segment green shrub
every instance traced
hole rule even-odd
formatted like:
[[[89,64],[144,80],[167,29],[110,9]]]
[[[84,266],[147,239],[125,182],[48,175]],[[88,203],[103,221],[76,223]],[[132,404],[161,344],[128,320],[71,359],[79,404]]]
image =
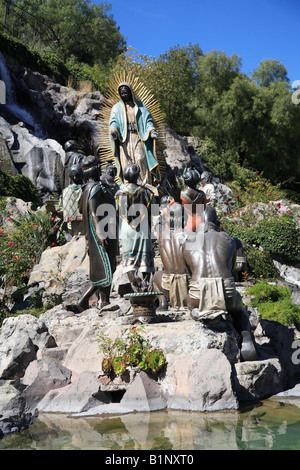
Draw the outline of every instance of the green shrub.
[[[244,249],[247,260],[248,270],[248,275],[258,279],[260,278],[272,280],[279,278],[279,274],[274,264],[271,256],[269,252],[263,251],[257,247],[249,246],[245,246]]]
[[[271,201],[285,200],[289,200],[299,204],[300,200],[299,194],[293,191],[283,190],[279,184],[275,185],[271,183],[268,179],[263,176],[263,173],[259,173],[253,170],[243,167],[238,164],[235,164],[234,169],[234,176],[232,180],[227,183],[236,199],[237,207],[243,207],[257,202],[268,203]]]
[[[291,292],[284,286],[278,286],[264,282],[255,285],[248,289],[246,293],[254,297],[251,301],[251,304],[257,307],[259,313],[262,319],[278,322],[288,326],[294,326],[300,331],[300,307],[292,302],[291,297]]]
[[[9,217],[9,222],[13,225],[9,227],[3,226],[0,230],[0,285],[4,290],[2,297],[2,308],[4,308],[9,291],[9,286],[20,287],[26,286],[32,269],[35,264],[39,262],[42,253],[47,247],[55,245],[59,243],[65,242],[61,228],[61,221],[52,217],[52,215],[41,210],[30,214],[20,216],[17,221]]]
[[[264,250],[275,255],[278,255],[287,261],[292,262],[296,262],[300,260],[300,234],[294,221],[289,216],[283,216],[279,218],[264,219],[260,221],[254,231],[255,235],[255,242],[263,247]]]
[[[39,204],[40,202],[39,194],[37,189],[34,185],[32,181],[28,177],[23,175],[19,175],[13,176],[0,170],[0,197],[12,197],[19,198],[26,202],[32,202],[35,204]]]
[[[17,317],[21,315],[25,315],[25,314],[33,316],[37,318],[48,310],[54,306],[50,304],[46,306],[41,308],[29,307],[25,309],[17,311],[13,313],[10,313],[7,309],[3,308],[0,307],[0,329],[3,323],[3,322],[6,318],[13,317]]]
[[[253,209],[248,208],[248,214],[237,211],[230,216],[221,217],[221,228],[231,236],[242,241],[246,254],[250,272],[256,277],[262,277],[269,279],[278,277],[277,272],[272,262],[272,257],[277,256],[288,262],[298,262],[300,259],[300,233],[291,213],[287,213],[283,215],[276,213],[276,208],[270,209],[269,213],[264,214],[264,218],[259,220]],[[259,251],[260,246],[263,250]]]

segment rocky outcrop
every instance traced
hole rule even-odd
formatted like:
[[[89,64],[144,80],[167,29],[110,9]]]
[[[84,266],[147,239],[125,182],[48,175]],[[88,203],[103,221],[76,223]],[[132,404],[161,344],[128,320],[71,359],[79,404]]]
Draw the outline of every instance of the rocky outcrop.
[[[126,336],[133,318],[130,302],[121,298],[115,293],[110,304],[101,310],[93,307],[77,315],[66,310],[62,303],[44,313],[37,319],[28,315],[5,319],[0,334],[1,356],[1,380],[0,397],[14,382],[18,382],[18,389],[15,393],[24,405],[21,412],[27,416],[30,423],[37,411],[71,413],[89,415],[165,409],[203,411],[236,410],[243,402],[256,401],[288,389],[300,381],[299,367],[293,364],[291,359],[293,338],[293,330],[275,322],[259,321],[253,335],[259,359],[252,362],[241,362],[239,346],[239,338],[230,320],[224,320],[214,327],[208,328],[190,318],[187,312],[163,312],[157,315],[157,322],[144,326],[145,334],[152,346],[163,350],[166,358],[166,367],[155,376],[134,370],[128,377],[118,379],[113,383],[109,380],[103,380],[101,369],[102,355],[99,351],[99,334],[106,333],[113,339]],[[11,426],[4,429],[16,429],[16,409],[12,407]],[[7,423],[9,400],[6,399],[5,410]]]
[[[65,153],[61,145],[56,141],[52,139],[42,139],[33,135],[21,122],[11,126],[0,116],[0,139],[5,140],[9,152],[11,156],[11,168],[13,174],[21,174],[28,177],[34,184],[41,195],[51,194],[57,190],[55,179],[55,169],[57,159],[64,161]]]

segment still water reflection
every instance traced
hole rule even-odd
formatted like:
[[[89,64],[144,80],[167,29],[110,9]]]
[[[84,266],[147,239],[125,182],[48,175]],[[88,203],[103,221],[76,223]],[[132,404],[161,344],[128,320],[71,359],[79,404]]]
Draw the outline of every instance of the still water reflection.
[[[117,416],[74,418],[59,414],[41,414],[37,421],[28,429],[21,432],[4,436],[0,441],[0,450],[8,449],[21,450],[162,450],[237,450],[248,449],[257,450],[300,449],[300,399],[280,400],[273,398],[239,411],[206,413],[175,411],[164,411],[148,413],[136,413]]]

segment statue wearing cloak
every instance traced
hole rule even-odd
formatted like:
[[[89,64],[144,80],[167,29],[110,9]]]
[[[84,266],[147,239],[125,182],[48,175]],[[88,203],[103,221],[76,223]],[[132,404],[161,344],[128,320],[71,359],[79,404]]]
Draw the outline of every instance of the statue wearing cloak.
[[[156,139],[157,135],[152,117],[147,107],[140,101],[136,99],[130,84],[124,82],[119,84],[118,91],[121,100],[111,108],[109,127],[110,141],[115,164],[117,169],[117,176],[120,184],[123,184],[123,173],[125,168],[128,164],[135,163],[140,167],[140,175],[138,183],[153,190],[153,185],[159,183],[161,179],[158,160],[156,154]],[[127,88],[127,97],[121,93],[124,88]]]

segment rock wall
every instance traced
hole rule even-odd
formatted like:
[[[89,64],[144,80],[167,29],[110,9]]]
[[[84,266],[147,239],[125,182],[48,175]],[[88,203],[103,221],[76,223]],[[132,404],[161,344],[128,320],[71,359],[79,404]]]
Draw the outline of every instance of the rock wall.
[[[104,415],[108,413],[124,413],[165,409],[199,411],[237,410],[244,402],[255,402],[291,388],[300,381],[299,365],[293,363],[292,358],[294,350],[294,330],[275,322],[261,321],[253,309],[251,322],[258,359],[252,362],[242,362],[240,355],[240,339],[229,318],[210,328],[191,319],[187,311],[169,311],[157,313],[155,323],[145,325],[145,335],[153,347],[162,349],[166,357],[166,366],[157,376],[133,369],[120,378],[108,379],[101,371],[102,355],[99,351],[99,334],[106,333],[112,338],[125,337],[132,325],[133,316],[130,302],[118,296],[118,287],[123,281],[122,272],[118,269],[115,274],[111,303],[101,310],[95,305],[78,315],[66,310],[66,306],[74,295],[70,290],[70,298],[64,291],[65,300],[37,318],[28,315],[6,318],[0,331],[0,400],[1,404],[0,433],[15,431],[18,423],[24,428],[35,420],[39,411],[73,413],[77,416],[84,415]],[[84,270],[73,254],[77,251],[69,248],[70,258],[66,259],[62,270],[73,269],[72,276],[78,275],[76,285],[79,290],[86,281],[81,275]],[[41,269],[40,265],[32,275],[33,279]],[[82,243],[80,237],[69,244]]]

